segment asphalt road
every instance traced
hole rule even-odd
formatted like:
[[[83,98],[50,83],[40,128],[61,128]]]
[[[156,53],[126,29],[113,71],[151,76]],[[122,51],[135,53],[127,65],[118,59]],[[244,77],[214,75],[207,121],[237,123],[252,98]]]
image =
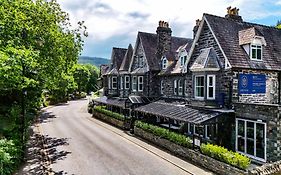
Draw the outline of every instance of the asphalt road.
[[[87,112],[87,106],[88,100],[84,99],[83,100],[71,101],[69,103],[45,109],[38,125],[38,128],[41,135],[44,135],[44,151],[48,158],[47,165],[53,174],[98,175],[159,175],[206,174],[210,173],[179,159],[156,148],[132,136],[130,136],[122,131],[93,118]]]

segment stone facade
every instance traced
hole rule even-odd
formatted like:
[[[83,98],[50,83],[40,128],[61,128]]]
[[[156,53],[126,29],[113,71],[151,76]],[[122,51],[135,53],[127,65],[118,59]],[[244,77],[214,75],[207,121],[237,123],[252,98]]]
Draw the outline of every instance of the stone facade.
[[[272,104],[277,104],[279,99],[278,94],[279,94],[278,85],[278,72],[271,71],[251,70],[246,70],[240,69],[242,70],[237,70],[233,71],[233,102],[252,103]],[[266,93],[264,94],[238,94],[238,75],[241,74],[262,74],[266,75]]]

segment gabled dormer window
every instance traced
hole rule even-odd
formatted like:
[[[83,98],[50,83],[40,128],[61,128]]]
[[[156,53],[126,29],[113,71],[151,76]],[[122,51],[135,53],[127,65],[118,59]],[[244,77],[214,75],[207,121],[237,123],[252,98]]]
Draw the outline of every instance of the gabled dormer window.
[[[163,57],[162,62],[162,69],[166,69],[167,67],[167,61],[166,57]]]
[[[262,59],[262,47],[261,45],[257,45],[251,44],[251,50],[250,55],[252,60],[254,60],[261,61]]]
[[[185,63],[187,59],[187,56],[181,56],[180,59],[180,64],[182,67]]]

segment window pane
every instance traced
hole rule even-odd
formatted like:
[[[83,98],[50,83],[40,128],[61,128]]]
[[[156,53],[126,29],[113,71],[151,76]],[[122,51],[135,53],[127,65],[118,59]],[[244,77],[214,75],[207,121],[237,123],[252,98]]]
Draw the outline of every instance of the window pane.
[[[254,123],[252,122],[247,121],[247,138],[255,139],[254,138]]]
[[[244,144],[245,142],[244,138],[240,137],[238,137],[238,141],[237,145],[238,147],[238,151],[245,152],[245,148]]]
[[[256,157],[258,157],[264,159],[265,157],[264,158],[265,150],[265,125],[263,124],[257,123],[256,126]]]
[[[213,90],[214,90],[213,87],[209,87],[209,98],[213,98],[214,97]]]
[[[254,155],[254,140],[249,138],[247,138],[247,154]]]
[[[260,60],[262,59],[261,49],[257,49],[257,59]]]
[[[257,53],[256,52],[258,51],[254,48],[252,48],[252,58],[255,59],[257,58]]]
[[[238,120],[238,135],[244,137],[245,130],[244,125],[244,121]]]

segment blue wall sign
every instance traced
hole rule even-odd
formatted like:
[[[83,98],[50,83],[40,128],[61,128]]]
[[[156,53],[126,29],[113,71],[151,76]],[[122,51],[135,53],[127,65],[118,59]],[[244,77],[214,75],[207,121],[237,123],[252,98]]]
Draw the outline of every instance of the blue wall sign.
[[[266,76],[262,74],[239,74],[239,94],[251,94],[262,93],[266,93]]]

